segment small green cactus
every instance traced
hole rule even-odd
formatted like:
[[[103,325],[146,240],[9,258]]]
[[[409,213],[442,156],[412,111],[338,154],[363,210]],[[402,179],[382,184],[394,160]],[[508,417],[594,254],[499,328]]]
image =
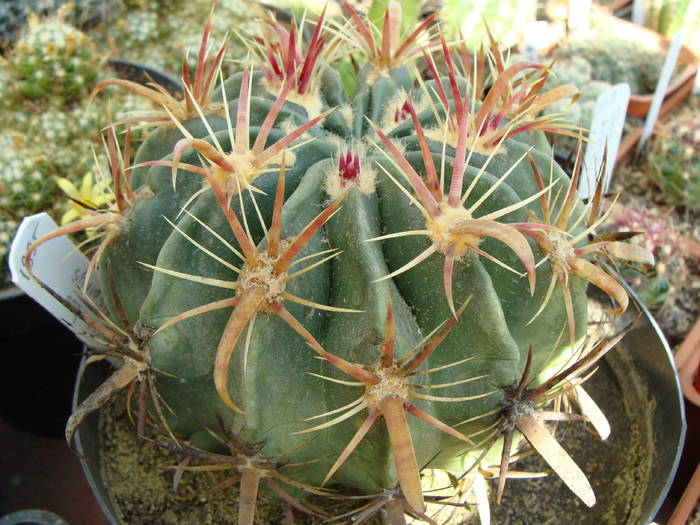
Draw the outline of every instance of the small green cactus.
[[[22,29],[26,24],[32,13],[39,16],[53,16],[61,10],[68,10],[66,4],[71,3],[66,21],[80,28],[85,28],[93,26],[103,20],[115,6],[117,0],[73,0],[69,2],[65,0],[6,0],[0,3],[0,48],[7,50],[12,48]]]
[[[571,59],[578,56],[578,60],[585,59],[590,65],[590,78],[594,80],[614,84],[627,81],[633,94],[645,94],[654,92],[665,59],[665,55],[644,47],[637,42],[614,37],[597,35],[596,37],[567,40],[563,46],[557,50],[557,56],[562,58]]]
[[[462,476],[494,449],[501,450],[500,500],[515,434],[523,433],[588,506],[596,500],[585,476],[551,437],[544,446],[535,436],[549,433],[542,424],[548,399],[579,388],[574,381],[612,345],[606,342],[580,349],[587,321],[585,290],[589,281],[608,293],[621,313],[629,301],[621,284],[595,264],[595,254],[620,253],[636,262],[650,260],[644,251],[622,250],[618,241],[586,242],[599,223],[597,197],[587,210],[576,194],[581,156],[571,179],[553,161],[543,130],[573,134],[539,111],[572,89],[539,95],[549,70],[527,62],[507,67],[495,46],[492,62],[451,49],[428,19],[410,34],[400,36],[401,8],[391,1],[380,32],[346,3],[344,20],[327,21],[323,13],[303,40],[304,27],[265,21],[270,37],[250,42],[260,60],[219,83],[223,47],[207,55],[212,19],[207,24],[194,71],[184,66],[185,99],[177,100],[161,90],[118,80],[100,83],[95,90],[120,85],[161,104],[165,113],[145,119],[156,127],[138,149],[134,166],[129,165],[129,131],[120,150],[113,128],[107,138],[115,201],[109,206],[85,208],[85,215],[33,243],[25,259],[30,272],[33,251],[52,238],[89,229],[96,239],[88,274],[98,270],[110,316],[96,317],[71,305],[66,306],[97,329],[109,355],[123,357],[123,364],[72,416],[66,431],[68,441],[83,418],[121,388],[138,388],[137,429],[141,434],[148,419],[163,428],[162,447],[235,472],[229,483],[240,482],[239,524],[252,524],[259,489],[311,514],[322,516],[324,511],[302,499],[309,494],[379,494],[377,500],[356,512],[365,519],[385,507],[392,523],[403,523],[403,511],[427,520],[419,473],[425,464]],[[360,67],[350,96],[334,65],[350,55]],[[412,65],[419,55],[428,65],[425,78]],[[436,50],[446,72],[441,75],[426,41]]]
[[[0,218],[2,238],[0,242],[0,260],[3,270],[6,266],[5,257],[9,249],[10,240],[14,233],[13,229],[23,216],[32,214],[45,209],[51,205],[51,196],[55,187],[55,182],[51,176],[52,172],[51,166],[43,151],[35,146],[26,135],[20,132],[5,130],[0,133],[0,211]]]
[[[186,55],[190,60],[196,61],[200,39],[201,27],[210,8],[210,2],[206,0],[174,0],[169,2],[139,2],[127,3],[126,8],[116,13],[114,23],[104,25],[95,37],[112,42],[114,47],[118,49],[120,57],[140,62],[159,69],[180,73],[182,69],[182,56]],[[212,36],[218,41],[235,29],[235,34],[253,31],[257,26],[250,23],[255,14],[263,14],[256,2],[224,2],[218,7],[212,30]],[[232,46],[229,54],[229,58],[241,58],[246,48]],[[172,16],[172,12],[177,12],[178,16]]]
[[[4,216],[0,216],[0,264],[5,265],[6,263],[6,257],[8,256],[10,244],[18,225],[17,221],[11,218],[8,218]]]
[[[66,10],[62,8],[55,17],[41,20],[35,15],[30,16],[29,20],[10,56],[9,61],[17,76],[19,92],[25,97],[32,100],[43,99],[54,96],[66,100],[73,100],[88,93],[92,88],[97,77],[97,69],[99,58],[92,43],[87,35],[64,21]]]
[[[644,235],[636,236],[632,242],[653,253],[656,263],[651,267],[636,264],[620,266],[620,273],[634,289],[641,300],[653,313],[668,338],[683,338],[697,317],[693,310],[694,297],[689,290],[689,282],[692,282],[692,273],[688,261],[692,258],[682,240],[680,226],[672,211],[662,211],[657,208],[643,209],[638,205],[633,207],[617,207],[612,213],[610,223],[607,229],[611,232],[644,232]]]
[[[10,131],[0,132],[0,164],[2,168],[0,172],[0,206],[4,212],[12,215],[15,219],[19,219],[23,216],[31,214],[45,207],[54,187],[47,171],[49,163],[43,152],[35,147],[23,133]]]
[[[651,0],[646,5],[645,27],[649,27],[670,38],[681,30],[683,34],[683,43],[691,49],[697,50],[700,45],[700,4],[691,0]]]
[[[655,136],[651,150],[648,154],[647,159],[650,168],[649,172],[652,180],[663,192],[666,201],[670,204],[682,205],[696,210],[700,209],[700,118],[696,113],[697,109],[692,108],[664,122]]]

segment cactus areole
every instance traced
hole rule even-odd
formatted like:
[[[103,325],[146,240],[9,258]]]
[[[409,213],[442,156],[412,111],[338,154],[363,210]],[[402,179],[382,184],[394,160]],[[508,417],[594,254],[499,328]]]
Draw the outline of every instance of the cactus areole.
[[[542,131],[575,133],[554,118],[537,116],[540,109],[559,97],[540,93],[549,71],[534,63],[506,66],[494,45],[491,73],[483,54],[473,57],[451,50],[428,20],[408,35],[399,35],[401,8],[392,1],[380,31],[345,4],[345,20],[318,19],[303,41],[301,28],[265,22],[271,38],[250,41],[258,57],[228,80],[217,74],[224,48],[208,56],[208,25],[195,72],[184,68],[185,99],[179,102],[156,88],[113,82],[164,104],[164,114],[143,118],[156,127],[136,151],[135,165],[129,166],[129,151],[118,151],[112,130],[108,138],[116,203],[60,228],[46,238],[92,228],[97,244],[90,267],[100,274],[110,315],[91,319],[107,347],[125,363],[71,418],[68,438],[84,416],[121,388],[141,388],[138,432],[149,422],[163,427],[164,447],[228,469],[240,484],[240,523],[252,523],[258,489],[315,515],[323,511],[305,500],[308,495],[396,494],[386,507],[426,516],[419,472],[427,466],[461,476],[507,436],[506,460],[517,429],[549,460],[554,452],[542,452],[532,434],[544,430],[538,411],[556,395],[570,395],[579,371],[591,365],[590,353],[580,351],[587,321],[585,293],[588,281],[605,290],[623,311],[628,301],[618,282],[595,265],[595,255],[620,242],[588,240],[598,223],[598,198],[587,209],[574,192],[579,166],[570,178],[554,161]],[[347,93],[336,66],[351,56],[358,65],[353,93]],[[583,501],[594,503],[586,489],[577,490]],[[473,86],[491,85],[486,96]]]

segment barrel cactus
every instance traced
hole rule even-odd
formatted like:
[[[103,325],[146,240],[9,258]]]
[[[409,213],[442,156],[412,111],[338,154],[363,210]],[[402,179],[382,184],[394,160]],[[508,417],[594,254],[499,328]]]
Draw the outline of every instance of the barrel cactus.
[[[303,499],[309,495],[378,494],[376,502],[358,510],[358,520],[384,508],[392,523],[403,523],[404,511],[427,520],[420,471],[425,466],[462,476],[497,448],[502,459],[500,498],[512,449],[521,431],[589,506],[596,500],[584,476],[546,431],[540,410],[556,395],[575,395],[574,382],[612,343],[581,346],[586,326],[586,289],[588,281],[608,292],[620,313],[629,302],[622,286],[595,263],[596,254],[648,261],[647,255],[614,239],[588,240],[605,216],[598,218],[600,193],[587,209],[575,193],[580,164],[570,178],[553,161],[543,131],[573,133],[540,110],[571,90],[541,94],[549,70],[529,62],[506,67],[496,49],[491,73],[485,59],[454,52],[428,19],[409,35],[399,35],[401,7],[390,2],[380,31],[345,3],[346,20],[317,20],[302,39],[306,28],[266,21],[272,37],[250,42],[255,58],[225,81],[218,74],[224,47],[208,55],[209,21],[194,71],[184,66],[184,100],[121,79],[100,84],[122,86],[161,104],[164,113],[142,117],[156,127],[139,147],[131,166],[128,139],[121,149],[112,128],[107,137],[115,201],[108,207],[85,206],[85,215],[33,243],[26,257],[29,270],[34,251],[52,238],[88,229],[97,233],[89,273],[98,272],[109,314],[103,318],[65,303],[97,331],[102,353],[121,358],[119,369],[80,406],[67,425],[68,441],[84,417],[122,389],[139,389],[136,424],[140,435],[149,421],[163,428],[160,446],[234,472],[230,482],[240,481],[239,524],[253,523],[258,489],[308,513],[323,516],[323,509]],[[348,93],[335,65],[350,55],[358,66],[354,93]]]

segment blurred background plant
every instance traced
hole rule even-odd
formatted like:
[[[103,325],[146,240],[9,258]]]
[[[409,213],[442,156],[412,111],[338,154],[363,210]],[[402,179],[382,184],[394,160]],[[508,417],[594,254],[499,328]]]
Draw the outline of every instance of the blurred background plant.
[[[126,0],[121,8],[113,14],[108,23],[104,23],[94,31],[94,39],[103,43],[111,55],[130,60],[145,61],[146,65],[180,76],[183,54],[187,54],[192,61],[196,59],[204,23],[212,5],[211,0]],[[210,41],[212,46],[218,46],[228,33],[233,44],[229,46],[228,59],[232,60],[245,58],[246,48],[236,45],[236,33],[251,33],[256,26],[250,22],[257,17],[264,16],[265,11],[258,2],[238,0],[222,0],[216,3],[216,13]]]
[[[100,128],[110,111],[115,122],[156,109],[150,102],[125,90],[109,87],[105,88],[106,93],[89,102],[89,95],[97,83],[117,75],[108,60],[113,57],[129,59],[148,57],[147,65],[179,77],[182,71],[182,55],[188,54],[190,69],[194,66],[205,22],[211,8],[211,0],[79,0],[70,3],[56,0],[0,1],[0,111],[3,117],[3,130],[0,139],[0,288],[9,281],[6,258],[14,231],[23,216],[46,210],[57,222],[69,208],[55,205],[62,193],[57,181],[62,178],[78,189],[94,166],[94,155],[105,166]],[[258,3],[239,0],[219,0],[210,45],[219,47],[229,31],[229,56],[241,60],[248,50],[237,44],[236,33],[251,32],[246,22],[265,13]],[[146,130],[137,126],[132,133],[132,140],[136,143],[146,137]],[[99,184],[100,173],[96,171],[93,184]]]
[[[553,73],[549,76],[545,85],[545,89],[553,89],[559,86],[568,85],[576,85],[579,90],[579,98],[574,102],[570,99],[564,99],[556,102],[545,109],[544,113],[553,116],[561,116],[569,123],[580,128],[585,135],[591,124],[596,102],[599,95],[611,87],[611,83],[592,78],[593,69],[591,63],[582,55],[573,55],[568,57],[557,60],[552,68]],[[578,139],[560,134],[551,134],[550,137],[555,153],[575,151],[575,144]]]
[[[441,22],[445,27],[447,34],[454,38],[461,32],[465,39],[468,46],[475,48],[487,38],[483,20],[487,20],[490,30],[497,42],[505,48],[511,47],[520,43],[523,37],[523,30],[528,23],[535,21],[537,12],[538,2],[534,0],[442,0],[431,3],[434,9],[441,9]]]
[[[54,15],[69,2],[65,0],[3,0],[0,4],[0,49],[7,49],[11,47],[26,24],[31,15],[43,17]],[[65,21],[80,29],[86,30],[100,23],[118,4],[118,0],[71,0],[72,8]]]
[[[679,31],[683,31],[683,42],[696,53],[700,53],[700,3],[696,0],[646,0],[646,8],[645,25],[668,37],[672,37]]]
[[[610,232],[632,231],[645,233],[632,239],[631,242],[637,243],[653,253],[657,264],[652,268],[643,268],[639,265],[619,267],[620,274],[632,287],[644,303],[653,313],[668,338],[682,338],[695,321],[697,308],[694,304],[698,289],[693,290],[691,284],[693,258],[684,247],[677,217],[669,211],[663,211],[657,207],[642,208],[634,204],[626,206],[617,206],[613,211],[610,223]]]
[[[657,187],[661,189],[668,204],[687,206],[700,212],[700,115],[697,103],[680,111],[665,122],[658,125],[653,143],[647,157],[650,178]]]
[[[558,59],[557,67],[561,68],[559,61],[566,62],[576,57],[579,62],[585,60],[590,67],[585,70],[590,70],[590,79],[611,84],[626,82],[630,85],[631,92],[635,94],[653,93],[655,89],[666,56],[654,50],[642,47],[638,42],[609,36],[601,38],[600,35],[587,37],[568,39],[557,49],[554,56]],[[570,64],[568,70],[572,69]]]
[[[635,163],[622,166],[617,170],[611,191],[620,193],[621,206],[615,219],[620,229],[641,230],[647,232],[645,237],[658,261],[657,267],[635,274],[624,269],[623,274],[638,291],[645,302],[652,309],[660,325],[672,344],[680,342],[700,315],[700,262],[687,247],[687,240],[700,240],[700,161],[697,157],[700,153],[700,101],[695,97],[658,125],[651,143]]]
[[[55,15],[41,20],[35,13],[30,14],[27,24],[9,55],[9,64],[17,79],[18,87],[16,95],[31,100],[45,99],[53,97],[69,102],[88,95],[97,75],[100,60],[95,46],[87,35],[66,21],[66,15],[72,10],[70,4],[65,4]]]

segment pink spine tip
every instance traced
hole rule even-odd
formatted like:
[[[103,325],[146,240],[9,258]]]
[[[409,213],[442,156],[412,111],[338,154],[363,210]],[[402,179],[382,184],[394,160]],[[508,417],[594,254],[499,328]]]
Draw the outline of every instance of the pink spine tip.
[[[402,106],[395,111],[394,120],[398,123],[403,121],[407,119],[411,116],[411,109],[410,100],[406,99]]]
[[[351,150],[348,150],[345,156],[340,155],[338,172],[341,179],[341,184],[343,188],[350,182],[355,182],[360,172],[360,165],[359,156],[353,154]]]

